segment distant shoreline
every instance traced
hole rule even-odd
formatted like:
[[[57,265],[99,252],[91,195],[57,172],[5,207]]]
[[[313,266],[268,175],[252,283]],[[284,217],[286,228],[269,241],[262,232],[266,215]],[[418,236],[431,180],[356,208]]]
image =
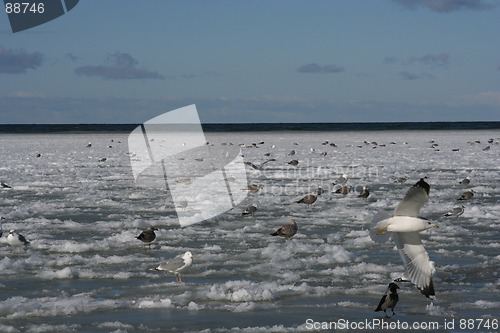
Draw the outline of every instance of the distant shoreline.
[[[500,122],[483,121],[479,122],[382,122],[360,123],[254,123],[202,124],[203,131],[208,132],[268,132],[291,131],[371,131],[410,130],[483,130],[500,129]],[[21,133],[59,133],[114,132],[130,132],[136,128],[140,124],[0,124],[0,133],[8,133],[12,134]]]

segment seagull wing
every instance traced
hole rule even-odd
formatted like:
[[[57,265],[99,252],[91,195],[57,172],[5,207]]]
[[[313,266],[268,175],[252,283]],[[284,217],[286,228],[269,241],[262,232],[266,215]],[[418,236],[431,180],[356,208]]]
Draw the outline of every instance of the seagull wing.
[[[404,198],[401,202],[396,208],[394,212],[394,216],[401,216],[418,217],[421,207],[427,202],[430,190],[430,186],[421,178],[417,183],[408,190]]]
[[[161,264],[155,269],[157,270],[161,270],[170,272],[174,272],[185,266],[185,263],[183,259],[179,257],[180,258],[175,258],[167,262]]]
[[[420,290],[426,297],[434,296],[435,294],[432,278],[432,268],[429,259],[429,257],[422,243],[418,232],[407,232],[403,233],[399,232],[397,233],[392,233],[392,237],[404,262],[405,266],[406,274],[410,279]]]
[[[30,243],[30,242],[26,240],[26,239],[23,235],[19,234],[18,235],[18,240],[24,244],[26,245]]]

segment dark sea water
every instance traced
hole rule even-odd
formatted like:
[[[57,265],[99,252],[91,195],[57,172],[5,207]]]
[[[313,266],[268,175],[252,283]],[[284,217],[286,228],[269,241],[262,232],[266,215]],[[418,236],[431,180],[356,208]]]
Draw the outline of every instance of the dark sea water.
[[[202,127],[205,132],[239,132],[282,131],[370,131],[393,130],[477,130],[500,129],[500,122],[493,122],[387,122],[365,123],[241,123],[219,124],[202,124]],[[0,124],[0,133],[43,133],[66,132],[130,132],[140,124],[6,124]]]

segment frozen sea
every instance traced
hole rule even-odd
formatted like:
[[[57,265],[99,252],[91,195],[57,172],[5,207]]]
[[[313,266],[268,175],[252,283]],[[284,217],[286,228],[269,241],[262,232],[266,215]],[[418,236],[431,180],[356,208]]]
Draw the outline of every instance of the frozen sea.
[[[0,134],[0,180],[10,185],[11,189],[0,189],[0,214],[3,218],[3,235],[0,240],[0,332],[303,332],[327,323],[350,323],[358,328],[364,323],[421,325],[437,332],[494,332],[500,318],[500,134],[498,130],[448,131],[414,131],[273,132],[206,132],[206,138],[212,147],[244,144],[242,151],[245,160],[257,165],[273,158],[259,170],[247,169],[248,183],[262,185],[260,192],[250,194],[235,208],[207,221],[180,228],[171,198],[165,190],[140,186],[134,182],[129,158],[126,133],[20,134]],[[395,317],[386,320],[383,313],[374,311],[389,282],[403,274],[403,263],[392,243],[376,244],[370,239],[368,230],[372,216],[382,210],[392,211],[412,185],[426,175],[431,186],[430,199],[420,213],[441,227],[421,232],[425,248],[437,267],[434,277],[436,300],[432,303],[410,283],[401,283]],[[182,275],[184,283],[177,283],[173,274],[153,270],[160,263],[188,251],[196,257],[191,270]],[[476,191],[474,199],[463,203],[466,211],[459,217],[443,217],[444,213],[461,203],[456,199],[468,188]],[[270,236],[271,232],[294,218],[300,229],[291,240]],[[336,188],[331,182],[346,173],[355,191],[344,196],[332,193]],[[326,191],[311,208],[294,202],[321,185]],[[158,228],[156,240],[149,249],[134,237],[151,225]],[[32,243],[26,247],[11,247],[6,240],[9,229],[15,229]],[[243,209],[254,202],[259,206],[255,216],[241,216]],[[358,198],[357,193],[366,184],[372,192],[367,200]],[[459,181],[468,176],[472,179],[469,186],[460,186]],[[406,184],[394,184],[397,177],[408,177]],[[292,158],[300,161],[296,167],[287,164]]]

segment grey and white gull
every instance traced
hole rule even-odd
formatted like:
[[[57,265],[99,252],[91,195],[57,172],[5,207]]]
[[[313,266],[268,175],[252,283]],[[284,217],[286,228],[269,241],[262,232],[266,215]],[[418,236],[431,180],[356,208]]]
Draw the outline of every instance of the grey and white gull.
[[[175,258],[171,260],[161,264],[155,270],[166,271],[175,274],[177,282],[182,282],[181,273],[189,269],[193,262],[194,257],[190,251],[187,251],[180,257]]]
[[[393,215],[383,212],[379,213],[373,218],[370,230],[370,235],[373,240],[378,243],[386,242],[390,237],[394,241],[399,253],[403,260],[405,268],[405,272],[404,276],[416,285],[424,296],[434,299],[435,293],[432,277],[434,268],[429,259],[429,257],[421,241],[420,232],[429,228],[438,226],[418,216],[421,208],[428,200],[430,189],[430,185],[422,178],[408,190],[405,196],[395,209]]]
[[[25,246],[30,244],[30,242],[22,235],[18,233],[11,229],[7,237],[7,242],[12,246]]]

